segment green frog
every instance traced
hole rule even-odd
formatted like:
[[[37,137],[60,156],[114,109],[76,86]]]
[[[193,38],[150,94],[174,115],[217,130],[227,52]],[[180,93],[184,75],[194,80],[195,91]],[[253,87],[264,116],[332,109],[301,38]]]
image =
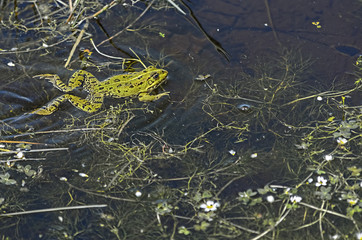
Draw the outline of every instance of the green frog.
[[[154,66],[150,66],[139,72],[135,72],[127,74],[115,75],[103,81],[99,81],[90,73],[83,70],[79,70],[74,73],[66,84],[60,79],[58,75],[52,74],[43,74],[35,76],[49,80],[55,87],[62,91],[67,93],[55,99],[45,106],[35,110],[31,113],[42,115],[49,115],[56,111],[61,103],[67,100],[73,105],[79,109],[91,113],[97,111],[102,106],[104,97],[122,98],[125,97],[137,97],[141,101],[153,101],[165,96],[169,95],[169,92],[165,92],[155,95],[149,94],[166,80],[168,72],[163,69],[158,69]],[[85,99],[68,93],[76,88],[81,86],[83,83],[83,89],[89,93]]]

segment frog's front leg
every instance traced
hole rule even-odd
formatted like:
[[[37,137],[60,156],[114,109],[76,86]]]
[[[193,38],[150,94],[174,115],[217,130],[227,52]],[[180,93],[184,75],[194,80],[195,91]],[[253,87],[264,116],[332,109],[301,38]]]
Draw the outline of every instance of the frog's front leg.
[[[149,101],[154,101],[159,99],[163,96],[168,96],[170,92],[165,92],[155,95],[150,95],[150,94],[146,92],[147,93],[140,93],[138,97],[140,101],[146,102]]]
[[[102,106],[103,102],[103,95],[101,94],[91,94],[85,99],[69,94],[65,94],[50,102],[49,104],[32,112],[33,114],[44,115],[49,115],[58,110],[60,104],[65,101],[67,100],[74,106],[81,110],[91,113],[96,111]]]

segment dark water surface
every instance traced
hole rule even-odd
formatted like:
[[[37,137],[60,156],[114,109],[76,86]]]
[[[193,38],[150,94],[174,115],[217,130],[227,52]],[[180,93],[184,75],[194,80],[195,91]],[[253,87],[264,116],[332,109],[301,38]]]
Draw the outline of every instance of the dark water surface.
[[[294,188],[296,193],[298,184],[315,171],[319,163],[314,158],[330,152],[339,154],[333,132],[322,137],[308,154],[294,148],[321,122],[334,115],[340,122],[349,116],[345,113],[338,115],[342,110],[338,107],[341,95],[315,100],[319,93],[352,89],[356,80],[355,63],[362,49],[362,3],[358,1],[307,1],[303,0],[281,1],[230,0],[174,1],[187,15],[176,10],[166,1],[155,1],[153,7],[127,30],[97,48],[104,54],[116,57],[135,58],[130,48],[136,52],[147,66],[153,64],[170,72],[167,81],[156,92],[170,91],[170,96],[146,104],[135,99],[106,99],[100,111],[91,114],[78,110],[69,103],[63,103],[58,111],[46,117],[30,113],[62,94],[47,81],[32,76],[49,73],[56,74],[65,80],[69,78],[74,70],[85,69],[101,80],[122,72],[122,62],[97,53],[90,41],[91,37],[96,45],[125,28],[139,16],[147,5],[140,1],[122,1],[96,17],[83,22],[73,29],[65,23],[70,11],[62,2],[44,1],[38,3],[1,1],[0,60],[1,174],[0,197],[4,199],[0,206],[2,214],[50,208],[97,205],[86,209],[54,211],[9,217],[1,216],[0,237],[14,239],[295,239],[331,239],[336,234],[342,239],[355,239],[362,226],[357,216],[353,221],[333,215],[318,226],[318,216],[322,213],[307,207],[292,210],[298,217],[290,217],[297,225],[271,228],[286,213],[288,197],[279,199],[273,207],[262,195],[259,202],[242,204],[240,192],[264,187],[269,184]],[[305,202],[318,208],[333,205],[344,215],[347,207],[336,202],[318,202],[312,190],[308,190],[310,198],[303,196]],[[200,204],[211,199],[220,203],[220,210],[203,217]],[[75,22],[98,11],[108,2],[91,5],[84,4],[84,10]],[[67,69],[63,66],[82,28],[86,30]],[[342,156],[350,156],[348,168],[354,166],[354,161],[360,161],[360,144]],[[349,106],[361,106],[360,92],[354,91],[345,98]],[[340,186],[334,185],[336,199],[345,190]],[[326,169],[323,176],[343,176],[343,170],[329,174]],[[361,178],[344,176],[351,185]],[[92,52],[90,56],[83,58],[85,48]],[[129,68],[142,69],[141,63]],[[291,102],[307,96],[306,101]],[[40,21],[38,13],[48,17]],[[272,196],[281,196],[280,188]],[[351,133],[358,135],[358,127]],[[143,196],[136,196],[138,190]]]

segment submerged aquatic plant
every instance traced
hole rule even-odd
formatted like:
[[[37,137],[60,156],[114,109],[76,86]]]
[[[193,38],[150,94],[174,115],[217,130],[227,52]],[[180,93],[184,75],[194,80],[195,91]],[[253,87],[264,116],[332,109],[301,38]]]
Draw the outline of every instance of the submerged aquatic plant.
[[[347,139],[351,137],[351,131],[359,127],[359,125],[355,120],[351,120],[349,121],[343,121],[342,120],[341,125],[338,129],[333,135],[334,138],[342,137],[347,138]]]
[[[0,174],[0,183],[2,183],[6,185],[13,185],[17,183],[16,180],[12,179],[10,179],[10,175],[7,171],[5,174]]]

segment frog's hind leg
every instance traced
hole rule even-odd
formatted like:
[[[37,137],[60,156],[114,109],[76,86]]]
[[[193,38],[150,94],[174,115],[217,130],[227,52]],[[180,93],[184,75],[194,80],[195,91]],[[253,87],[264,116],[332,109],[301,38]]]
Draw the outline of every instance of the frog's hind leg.
[[[86,99],[76,96],[69,94],[65,94],[50,102],[49,104],[32,112],[32,113],[40,115],[49,115],[58,110],[60,104],[65,101],[67,100],[74,106],[81,110],[91,113],[96,111],[102,106],[103,102],[103,95],[101,94],[95,94],[89,95]]]
[[[103,94],[93,93],[91,94],[89,94],[86,99],[78,97],[79,96],[70,95],[68,100],[76,107],[81,110],[89,113],[96,112],[102,106],[103,102]]]
[[[58,110],[60,104],[65,101],[68,100],[68,95],[70,94],[65,94],[53,100],[46,105],[42,107],[37,109],[30,113],[41,115],[49,115]]]
[[[68,82],[68,84],[66,84],[62,81],[58,75],[54,74],[44,74],[33,76],[36,77],[42,78],[46,79],[53,84],[53,86],[64,92],[68,92],[80,86],[85,82],[85,88],[88,89],[92,89],[92,85],[93,86],[99,83],[99,81],[90,73],[86,71],[82,70],[77,70],[79,71],[74,72]]]

